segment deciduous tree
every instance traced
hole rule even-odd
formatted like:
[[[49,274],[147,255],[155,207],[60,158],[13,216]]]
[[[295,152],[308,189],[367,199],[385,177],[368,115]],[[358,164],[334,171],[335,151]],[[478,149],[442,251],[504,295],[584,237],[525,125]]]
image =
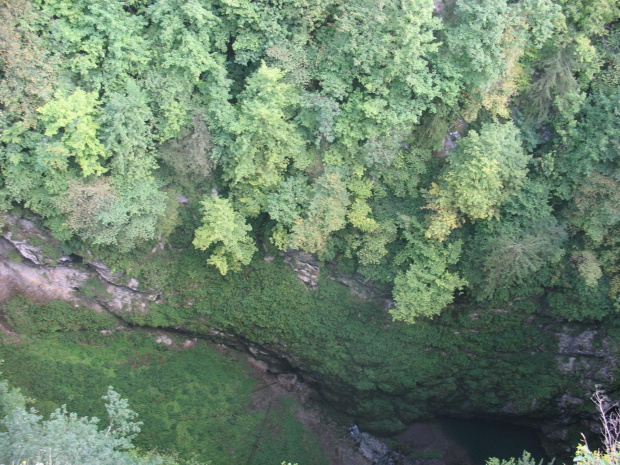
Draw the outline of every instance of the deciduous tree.
[[[216,266],[223,276],[230,270],[238,270],[243,265],[249,264],[256,248],[248,232],[251,231],[251,226],[247,225],[243,216],[234,210],[232,203],[228,200],[215,195],[209,195],[202,201],[203,211],[203,225],[196,230],[193,245],[200,250],[210,250],[210,256],[206,263]]]

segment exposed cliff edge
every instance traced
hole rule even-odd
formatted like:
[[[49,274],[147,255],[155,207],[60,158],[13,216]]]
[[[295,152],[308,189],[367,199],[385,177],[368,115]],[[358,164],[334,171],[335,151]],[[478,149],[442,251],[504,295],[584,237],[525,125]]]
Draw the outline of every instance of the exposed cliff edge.
[[[46,231],[29,220],[8,215],[4,217],[5,231],[0,238],[0,300],[6,300],[16,294],[24,295],[36,302],[47,302],[54,299],[64,300],[79,306],[84,306],[99,312],[106,310],[114,313],[125,312],[146,312],[149,303],[157,299],[157,295],[137,291],[138,283],[135,279],[112,273],[103,263],[94,260],[89,262],[86,257],[71,257],[63,253],[58,242]]]

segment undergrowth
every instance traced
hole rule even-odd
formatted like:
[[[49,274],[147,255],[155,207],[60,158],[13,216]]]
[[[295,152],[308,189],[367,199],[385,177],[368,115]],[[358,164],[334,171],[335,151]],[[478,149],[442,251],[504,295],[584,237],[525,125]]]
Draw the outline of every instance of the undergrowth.
[[[206,265],[206,255],[188,248],[180,254],[164,253],[156,261],[142,262],[149,274],[153,263],[165,264],[166,283],[162,291],[164,301],[145,314],[124,314],[123,318],[129,323],[146,326],[181,327],[198,334],[205,334],[213,328],[234,333],[286,355],[291,362],[317,378],[323,396],[363,427],[382,433],[397,432],[407,422],[455,409],[464,413],[491,414],[499,412],[509,403],[524,415],[535,409],[538,414],[554,407],[551,400],[575,380],[558,374],[554,343],[543,326],[556,324],[552,318],[539,317],[532,321],[532,312],[541,309],[538,301],[518,301],[505,308],[499,309],[460,303],[433,320],[421,319],[413,325],[393,322],[385,308],[350,295],[348,288],[323,275],[317,291],[310,291],[278,257],[271,263],[258,256],[243,271],[222,276]],[[132,271],[140,277],[140,260],[132,260]]]
[[[289,401],[275,400],[265,421],[266,411],[252,407],[252,392],[263,386],[250,373],[240,355],[219,353],[204,341],[198,341],[194,347],[183,349],[157,344],[150,333],[130,331],[103,335],[98,332],[49,333],[23,337],[21,343],[0,343],[0,358],[4,360],[2,371],[11,384],[21,387],[24,394],[35,399],[33,407],[46,415],[63,404],[82,415],[106,417],[99,400],[110,384],[130,402],[131,408],[140,414],[140,420],[144,422],[141,433],[134,442],[141,449],[174,452],[184,459],[194,458],[216,465],[246,463],[252,454],[254,464],[278,463],[283,458],[306,464],[324,465],[326,461],[316,438],[295,419],[297,405]]]

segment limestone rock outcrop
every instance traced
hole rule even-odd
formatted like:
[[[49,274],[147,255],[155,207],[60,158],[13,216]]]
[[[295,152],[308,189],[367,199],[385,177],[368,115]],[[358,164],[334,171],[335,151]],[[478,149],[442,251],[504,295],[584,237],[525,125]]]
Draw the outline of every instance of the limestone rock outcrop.
[[[35,302],[44,303],[57,299],[70,302],[77,306],[84,306],[99,312],[106,310],[114,313],[125,312],[146,312],[150,303],[157,299],[157,295],[137,291],[139,282],[111,272],[103,263],[95,262],[90,264],[82,262],[62,253],[58,242],[44,229],[37,226],[30,220],[7,215],[3,217],[4,228],[0,237],[0,302],[5,301],[16,295],[24,295]]]

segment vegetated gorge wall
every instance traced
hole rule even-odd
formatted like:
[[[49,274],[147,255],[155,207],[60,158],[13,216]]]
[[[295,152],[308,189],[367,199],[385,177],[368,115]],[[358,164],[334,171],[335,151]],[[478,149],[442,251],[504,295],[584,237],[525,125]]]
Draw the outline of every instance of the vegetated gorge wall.
[[[359,308],[371,308],[363,302],[375,302],[371,316],[361,310],[348,316],[360,331],[347,333],[349,340],[338,340],[340,351],[325,352],[318,334],[316,343],[304,340],[305,346],[282,340],[267,343],[250,339],[242,328],[175,325],[167,330],[188,331],[247,352],[259,368],[284,375],[283,379],[300,379],[311,387],[317,398],[348,415],[362,428],[380,434],[396,433],[416,421],[438,415],[496,418],[541,428],[545,445],[551,454],[565,454],[579,439],[577,432],[597,431],[597,418],[588,398],[597,386],[604,388],[612,399],[618,398],[618,332],[613,322],[567,322],[544,314],[544,303],[503,309],[456,305],[437,321],[410,325],[392,324],[386,310],[392,303],[386,296],[357,277],[337,275],[319,264],[311,255],[291,252],[282,259],[305,284],[307,293],[317,292],[326,276],[349,288],[353,304],[359,301]],[[167,296],[153,292],[142,292],[136,279],[115,273],[93,256],[65,256],[58,242],[45,230],[27,219],[4,215],[0,246],[0,303],[19,293],[41,304],[57,298],[100,312],[110,312],[117,316],[120,325],[153,311],[153,304],[164,302]],[[281,257],[266,257],[264,263],[282,268]],[[0,320],[0,331],[11,332]]]

